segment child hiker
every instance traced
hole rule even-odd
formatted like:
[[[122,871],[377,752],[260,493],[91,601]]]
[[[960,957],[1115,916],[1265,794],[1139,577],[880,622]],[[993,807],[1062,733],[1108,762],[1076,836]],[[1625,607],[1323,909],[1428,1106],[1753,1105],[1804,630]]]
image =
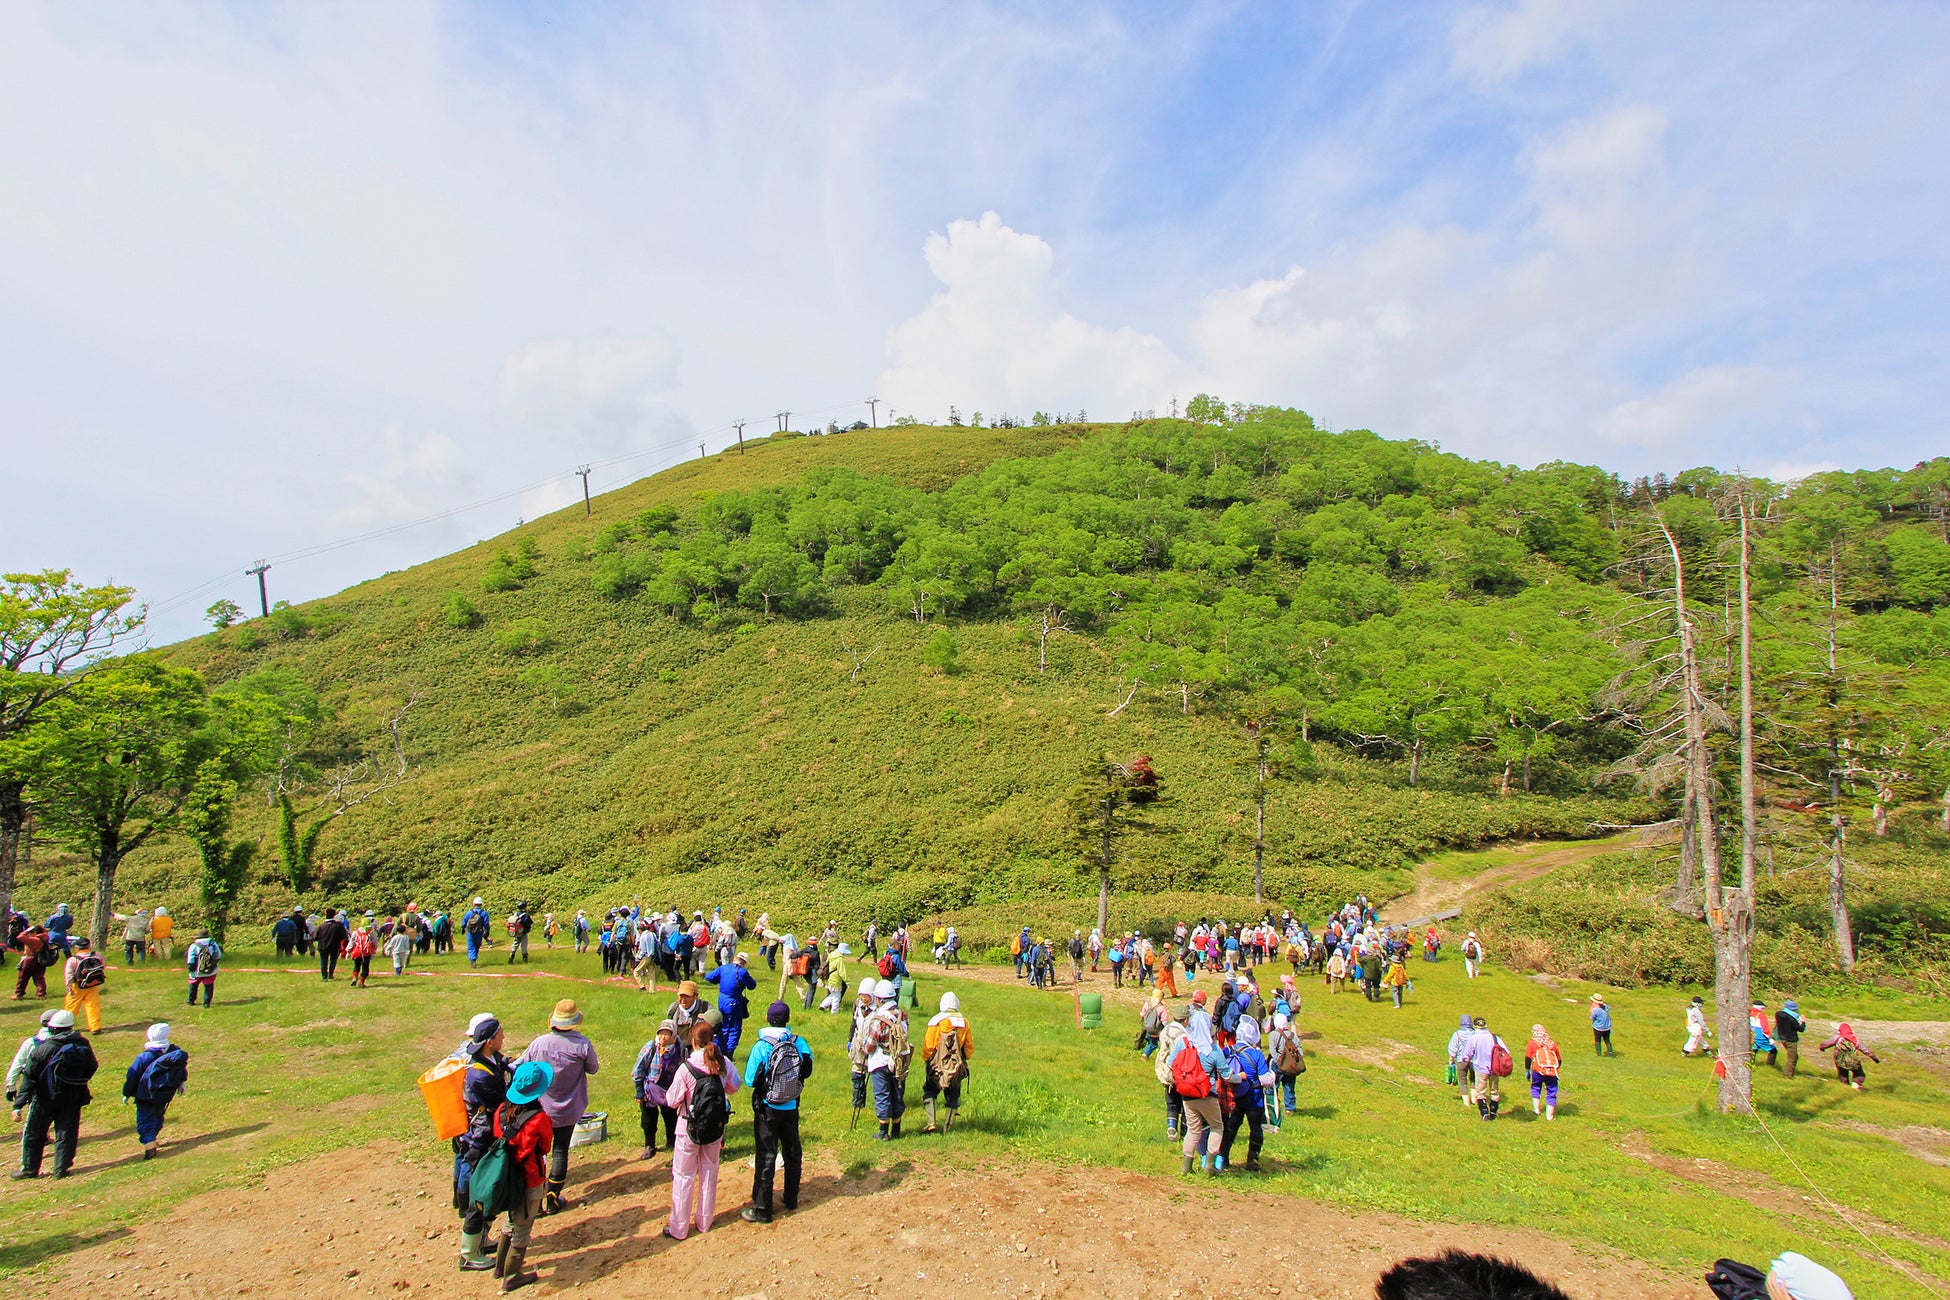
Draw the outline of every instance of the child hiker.
[[[168,1107],[175,1096],[186,1090],[188,1054],[170,1043],[170,1025],[158,1022],[148,1029],[144,1047],[129,1065],[123,1088],[125,1102],[134,1102],[136,1135],[143,1148],[143,1160],[156,1156]]]
[[[196,937],[186,950],[186,970],[188,978],[188,1005],[195,1006],[199,987],[202,991],[204,1007],[211,1005],[220,962],[223,955],[221,948],[211,936],[207,928],[200,928]]]

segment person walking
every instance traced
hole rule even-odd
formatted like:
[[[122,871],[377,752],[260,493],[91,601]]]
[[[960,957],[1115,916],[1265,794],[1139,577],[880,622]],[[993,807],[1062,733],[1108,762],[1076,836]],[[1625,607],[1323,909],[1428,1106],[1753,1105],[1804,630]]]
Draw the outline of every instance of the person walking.
[[[830,1014],[837,1014],[843,1005],[849,986],[849,970],[845,959],[853,954],[849,943],[842,941],[837,944],[828,961],[825,985],[828,993],[819,1005]],[[944,929],[942,945],[945,951],[946,933]]]
[[[187,1005],[196,1006],[198,990],[202,990],[203,1006],[210,1007],[223,951],[207,928],[199,928],[197,935],[186,950],[186,972],[188,980]]]
[[[1529,1080],[1534,1114],[1542,1113],[1547,1121],[1553,1120],[1557,1103],[1562,1059],[1560,1050],[1541,1024],[1535,1024],[1525,1051],[1525,1067]]]
[[[703,978],[717,987],[717,1009],[721,1018],[716,1033],[720,1051],[727,1058],[733,1056],[742,1037],[743,1024],[749,1015],[748,993],[756,989],[756,982],[748,970],[749,955],[741,952],[728,964],[720,965]]]
[[[598,1073],[599,1065],[595,1047],[579,1028],[584,1016],[573,999],[562,999],[555,1005],[548,1031],[530,1042],[519,1060],[549,1064],[551,1081],[540,1102],[554,1131],[545,1194],[540,1205],[543,1216],[561,1211],[573,1128],[587,1110],[588,1078]]]
[[[1285,1011],[1275,1011],[1272,1020],[1273,1029],[1266,1042],[1266,1054],[1276,1077],[1278,1089],[1273,1120],[1275,1128],[1280,1127],[1282,1114],[1297,1110],[1296,1082],[1298,1075],[1307,1069],[1299,1032]]]
[[[272,928],[276,957],[281,960],[289,959],[294,953],[298,937],[301,932],[299,921],[294,914],[287,913],[279,916]]]
[[[1751,1004],[1749,1021],[1752,1041],[1751,1051],[1755,1061],[1764,1051],[1771,1066],[1776,1063],[1778,1050],[1770,1032],[1771,1025],[1763,1002],[1756,1000]]]
[[[534,921],[525,901],[517,900],[515,910],[507,919],[507,931],[511,939],[508,963],[513,965],[518,955],[524,964],[529,963],[529,937],[533,929]],[[543,1212],[547,1212],[545,1199]]]
[[[462,917],[462,929],[466,944],[467,958],[470,966],[477,965],[481,949],[490,932],[491,926],[491,917],[485,906],[483,897],[476,895],[470,908]]]
[[[658,936],[652,924],[646,920],[637,921],[632,974],[640,991],[657,992],[656,973],[658,968],[659,948]]]
[[[106,965],[88,937],[83,936],[76,941],[74,952],[64,964],[65,1008],[78,1022],[85,1020],[88,1033],[99,1032],[101,1024],[101,992],[106,980]]]
[[[865,1026],[868,1050],[866,1069],[872,1091],[876,1120],[878,1124],[877,1141],[899,1140],[905,1107],[905,1084],[912,1052],[906,1013],[898,1004],[896,987],[889,980],[881,980],[875,987],[876,1010]]]
[[[462,1242],[459,1267],[462,1272],[493,1270],[497,1260],[486,1252],[483,1239],[490,1224],[470,1198],[472,1171],[495,1140],[494,1115],[506,1101],[513,1068],[503,1053],[506,1033],[493,1013],[479,1013],[470,1020],[467,1039],[455,1054],[464,1064],[462,1097],[468,1124],[467,1130],[453,1141],[454,1206],[461,1216]]]
[[[150,919],[149,926],[149,938],[160,957],[166,961],[173,959],[173,947],[174,921],[165,906],[158,905]]]
[[[1183,1101],[1176,1089],[1172,1068],[1178,1050],[1185,1038],[1191,1007],[1188,1003],[1168,1017],[1160,1033],[1157,1050],[1152,1056],[1154,1075],[1164,1090],[1167,1141],[1178,1142],[1184,1118]]]
[[[47,998],[46,971],[53,962],[58,949],[43,926],[31,925],[21,932],[16,942],[19,950],[19,959],[14,1000],[24,1000],[29,982],[35,985],[37,998]]]
[[[662,1124],[666,1147],[675,1150],[677,1115],[667,1101],[668,1091],[685,1056],[675,1023],[667,1019],[660,1024],[656,1033],[640,1050],[633,1068],[633,1090],[639,1104],[641,1128],[644,1140],[641,1158],[647,1160],[658,1154],[658,1125]]]
[[[679,983],[677,997],[666,1009],[665,1018],[673,1023],[678,1033],[680,1042],[688,1044],[693,1026],[705,1019],[706,1008],[698,996],[698,986],[695,981],[686,979]]]
[[[691,1050],[666,1096],[679,1117],[672,1163],[672,1211],[662,1234],[675,1242],[683,1240],[694,1230],[703,1234],[713,1227],[723,1140],[729,1116],[729,1097],[739,1089],[740,1079],[718,1047],[709,1024],[701,1023],[692,1026]]]
[[[316,928],[313,936],[319,961],[321,981],[335,981],[336,966],[349,943],[350,930],[335,908],[326,907],[323,919]]]
[[[1403,1009],[1404,997],[1409,982],[1404,959],[1397,955],[1389,961],[1383,980],[1384,985],[1390,990],[1394,1009]]]
[[[149,937],[150,912],[145,909],[139,909],[130,915],[114,914],[114,918],[125,923],[122,939],[125,950],[125,966],[132,966],[145,960]]]
[[[572,923],[572,932],[575,954],[585,954],[590,946],[591,926],[585,910],[579,909]]]
[[[128,1067],[122,1092],[125,1101],[134,1103],[136,1135],[142,1146],[144,1160],[152,1159],[157,1153],[168,1106],[179,1093],[186,1091],[189,1057],[182,1048],[173,1046],[170,1041],[170,1025],[159,1022],[148,1029],[144,1046]]]
[[[1448,1045],[1448,1055],[1450,1082],[1457,1084],[1462,1102],[1466,1106],[1472,1103],[1475,1082],[1470,1052],[1474,1027],[1470,1016],[1464,1013],[1460,1018],[1460,1026],[1450,1039]]]
[[[1500,1079],[1510,1068],[1507,1049],[1499,1038],[1488,1029],[1485,1017],[1478,1016],[1473,1019],[1469,1049],[1471,1070],[1475,1081],[1471,1097],[1484,1121],[1495,1121],[1500,1107]]]
[[[1171,1060],[1171,1075],[1184,1110],[1183,1173],[1193,1173],[1196,1160],[1205,1173],[1215,1175],[1221,1171],[1219,1149],[1223,1131],[1223,1119],[1217,1089],[1236,1081],[1231,1067],[1214,1041],[1211,1016],[1203,1006],[1203,989],[1194,993],[1185,1033]]]
[[[1474,980],[1478,976],[1484,953],[1480,939],[1474,931],[1469,931],[1461,946],[1461,951],[1464,958],[1467,978]]]
[[[54,1147],[54,1178],[68,1177],[76,1154],[81,1110],[93,1100],[88,1085],[99,1065],[89,1041],[78,1032],[73,1012],[64,1009],[49,1016],[46,1037],[31,1050],[14,1095],[12,1116],[15,1123],[23,1123],[20,1167],[9,1176],[14,1179],[39,1178],[50,1131]]]
[[[1610,1010],[1602,994],[1592,993],[1589,1015],[1593,1036],[1595,1054],[1602,1056],[1616,1056],[1612,1044],[1612,1019]]]
[[[17,1049],[6,1076],[5,1085],[6,1100],[11,1107],[18,1092],[27,1067],[28,1061],[36,1047],[47,1039],[51,1032],[50,1023],[57,1010],[52,1008],[41,1012],[37,1031],[23,1040]]]
[[[973,1050],[972,1030],[961,1010],[958,996],[951,991],[941,994],[938,1013],[931,1018],[924,1034],[922,1056],[926,1072],[923,1088],[923,1103],[927,1116],[926,1133],[937,1132],[937,1098],[945,1104],[945,1117],[938,1131],[950,1131],[961,1103],[962,1084],[969,1076]]]
[[[1221,1171],[1232,1161],[1232,1148],[1242,1124],[1249,1130],[1248,1156],[1244,1167],[1248,1172],[1260,1172],[1259,1155],[1263,1145],[1266,1089],[1274,1083],[1275,1075],[1271,1064],[1260,1049],[1260,1031],[1256,1020],[1248,1016],[1240,1021],[1234,1046],[1228,1053],[1228,1065],[1235,1076],[1231,1108],[1225,1115],[1219,1154],[1219,1167]]]
[[[358,926],[352,931],[346,947],[346,955],[352,964],[354,973],[352,983],[354,987],[363,988],[368,986],[372,960],[377,948],[372,912],[368,911]]]
[[[800,1130],[800,1099],[813,1071],[813,1052],[806,1040],[789,1029],[790,1007],[783,1000],[771,1003],[766,1012],[767,1023],[748,1058],[742,1082],[753,1091],[755,1155],[752,1201],[740,1214],[747,1223],[772,1222],[775,1169],[783,1163],[784,1181],[781,1203],[787,1213],[796,1211],[799,1200],[803,1152]]]
[[[1800,1014],[1797,1001],[1788,998],[1775,1016],[1775,1038],[1785,1058],[1782,1068],[1783,1077],[1789,1079],[1796,1078],[1800,1036],[1808,1030],[1807,1022]]]
[[[1683,1055],[1690,1057],[1697,1055],[1705,1050],[1707,1040],[1712,1034],[1703,1011],[1703,998],[1696,994],[1691,1000],[1686,1012],[1687,1040],[1681,1050]]]
[[[391,960],[395,977],[403,976],[417,945],[416,940],[416,932],[402,925],[394,930],[385,943],[385,951]]]
[[[508,1293],[540,1280],[537,1274],[526,1269],[526,1256],[534,1224],[544,1203],[545,1166],[551,1157],[557,1134],[540,1100],[553,1083],[553,1070],[546,1061],[525,1061],[515,1067],[506,1089],[505,1100],[493,1111],[492,1136],[504,1139],[520,1173],[520,1188],[508,1208],[507,1229],[497,1249],[493,1272],[501,1279],[501,1292]]]
[[[1344,990],[1348,974],[1348,962],[1345,948],[1336,947],[1326,964],[1324,970],[1324,983],[1335,995]]]
[[[1851,1026],[1846,1022],[1838,1024],[1836,1035],[1819,1045],[1819,1050],[1825,1053],[1833,1049],[1835,1053],[1834,1060],[1838,1080],[1847,1084],[1854,1090],[1860,1091],[1865,1080],[1865,1070],[1861,1063],[1863,1056],[1881,1065],[1879,1057],[1860,1042]]]
[[[1067,945],[1067,951],[1074,984],[1081,984],[1083,971],[1082,965],[1086,952],[1086,944],[1081,929],[1076,929]]]

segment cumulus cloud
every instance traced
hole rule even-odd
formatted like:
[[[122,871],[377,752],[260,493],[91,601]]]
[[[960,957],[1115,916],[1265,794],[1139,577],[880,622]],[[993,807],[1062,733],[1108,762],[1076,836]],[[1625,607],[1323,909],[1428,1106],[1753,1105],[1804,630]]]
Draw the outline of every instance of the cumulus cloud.
[[[663,334],[650,337],[581,344],[558,340],[532,346],[507,358],[501,367],[500,390],[504,406],[526,428],[558,434],[580,433],[601,450],[613,451],[648,424],[659,402],[676,384],[679,359],[676,344]]]

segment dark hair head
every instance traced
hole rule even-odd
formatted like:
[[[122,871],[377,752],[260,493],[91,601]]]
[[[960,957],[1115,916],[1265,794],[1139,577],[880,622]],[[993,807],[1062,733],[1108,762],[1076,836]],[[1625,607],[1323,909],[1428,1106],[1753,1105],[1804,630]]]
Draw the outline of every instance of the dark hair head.
[[[716,1043],[713,1028],[707,1021],[699,1020],[691,1028],[691,1042],[693,1049],[703,1053],[707,1067],[714,1071],[722,1070],[723,1057]]]
[[[1376,1300],[1571,1300],[1564,1292],[1516,1263],[1489,1256],[1451,1249],[1440,1256],[1405,1259],[1384,1272],[1376,1283]]]

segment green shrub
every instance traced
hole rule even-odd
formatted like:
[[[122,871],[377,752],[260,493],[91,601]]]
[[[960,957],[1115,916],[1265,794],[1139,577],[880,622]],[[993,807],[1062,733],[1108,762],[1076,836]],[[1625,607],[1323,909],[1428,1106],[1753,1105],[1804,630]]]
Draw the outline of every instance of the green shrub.
[[[547,649],[552,644],[549,626],[542,620],[534,617],[525,617],[514,620],[495,631],[494,646],[501,653],[522,656],[537,654]]]
[[[512,559],[504,553],[495,557],[490,563],[481,580],[481,587],[485,592],[495,593],[517,590],[521,585],[521,580],[516,576]]]
[[[923,660],[926,666],[944,675],[952,676],[959,672],[958,647],[954,636],[944,627],[934,633],[924,649]]]
[[[479,624],[480,616],[474,604],[462,592],[454,591],[447,594],[444,609],[444,619],[449,626],[461,629],[471,629]]]

